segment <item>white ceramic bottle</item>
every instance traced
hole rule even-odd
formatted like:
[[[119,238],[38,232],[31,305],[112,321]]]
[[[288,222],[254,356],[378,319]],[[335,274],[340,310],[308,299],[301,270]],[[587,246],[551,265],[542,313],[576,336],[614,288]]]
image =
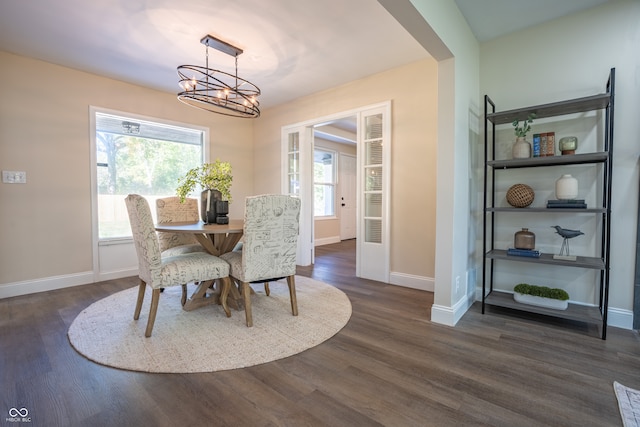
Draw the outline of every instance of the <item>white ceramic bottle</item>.
[[[564,174],[556,181],[555,186],[555,190],[556,198],[560,200],[566,200],[573,199],[577,198],[578,194],[578,183],[577,179],[573,177],[569,174]]]

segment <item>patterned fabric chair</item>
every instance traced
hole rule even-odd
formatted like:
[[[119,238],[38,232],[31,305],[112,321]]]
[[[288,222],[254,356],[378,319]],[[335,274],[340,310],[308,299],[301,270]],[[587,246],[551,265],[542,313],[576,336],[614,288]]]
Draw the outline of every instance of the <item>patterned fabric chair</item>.
[[[168,197],[156,200],[156,206],[157,222],[161,224],[165,223],[184,222],[197,222],[200,220],[198,208],[198,200],[191,198],[186,198],[184,202],[181,202],[179,197]],[[170,256],[183,253],[196,252],[205,252],[205,249],[198,242],[192,234],[164,232],[158,232],[160,250],[163,256]]]
[[[297,242],[299,231],[300,199],[285,195],[262,195],[247,198],[245,207],[244,240],[242,251],[236,251],[221,255],[221,258],[228,262],[231,268],[231,276],[241,289],[245,308],[246,323],[249,328],[253,325],[251,306],[251,291],[249,283],[265,283],[265,292],[269,294],[268,282],[277,280],[286,277],[290,295],[292,314],[298,316],[295,283]]]
[[[180,285],[185,283],[205,281],[219,279],[221,286],[221,302],[228,318],[231,314],[226,304],[226,297],[229,291],[231,283],[229,276],[229,265],[219,258],[204,252],[193,252],[163,257],[160,251],[158,237],[156,233],[148,202],[141,195],[131,194],[125,198],[134,240],[138,261],[140,283],[134,317],[138,321],[145,293],[146,285],[150,286],[152,290],[152,298],[145,336],[150,337],[154,325],[161,288]]]

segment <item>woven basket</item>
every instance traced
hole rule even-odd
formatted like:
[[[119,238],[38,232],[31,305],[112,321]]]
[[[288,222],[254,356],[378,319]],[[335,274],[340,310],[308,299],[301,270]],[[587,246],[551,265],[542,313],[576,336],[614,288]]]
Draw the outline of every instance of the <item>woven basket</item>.
[[[535,193],[532,188],[527,185],[523,184],[515,184],[508,189],[506,196],[507,201],[511,206],[519,208],[527,207],[533,202]]]

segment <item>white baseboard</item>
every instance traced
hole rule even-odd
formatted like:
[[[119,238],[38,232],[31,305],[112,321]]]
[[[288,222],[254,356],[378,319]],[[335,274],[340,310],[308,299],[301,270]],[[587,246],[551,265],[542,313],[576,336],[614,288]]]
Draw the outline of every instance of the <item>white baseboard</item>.
[[[19,282],[0,284],[0,299],[24,295],[82,285],[94,283],[97,281],[102,281],[134,276],[138,274],[137,268],[132,270],[126,270],[104,273],[100,274],[96,281],[94,279],[93,272],[85,272],[44,278]]]
[[[100,273],[97,281],[103,281],[116,279],[133,276],[138,276],[138,270],[136,266],[136,268],[107,272]]]
[[[390,272],[390,283],[396,285],[416,289],[433,292],[435,285],[435,280],[432,278],[425,277],[396,272]]]
[[[60,276],[56,276],[39,279],[4,284],[0,284],[0,299],[35,293],[75,286],[82,285],[94,282],[93,277],[93,272],[84,272]]]
[[[431,322],[437,323],[449,326],[455,326],[462,316],[466,313],[473,303],[474,301],[472,296],[468,295],[468,296],[459,300],[453,307],[449,307],[435,304],[432,305],[431,310]]]
[[[337,243],[341,242],[340,237],[338,236],[331,236],[333,237],[319,238],[315,238],[314,241],[314,246],[319,246]]]

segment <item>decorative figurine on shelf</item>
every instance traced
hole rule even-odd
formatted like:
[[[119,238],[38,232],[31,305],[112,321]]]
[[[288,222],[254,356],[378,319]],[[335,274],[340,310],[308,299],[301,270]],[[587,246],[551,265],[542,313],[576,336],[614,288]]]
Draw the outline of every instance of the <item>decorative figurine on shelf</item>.
[[[584,233],[578,230],[573,230],[561,228],[560,226],[556,225],[551,227],[556,229],[556,233],[563,237],[563,242],[559,254],[552,257],[555,259],[568,260],[575,261],[578,257],[570,255],[569,244],[568,238],[569,239],[576,237],[580,235],[584,235]]]

